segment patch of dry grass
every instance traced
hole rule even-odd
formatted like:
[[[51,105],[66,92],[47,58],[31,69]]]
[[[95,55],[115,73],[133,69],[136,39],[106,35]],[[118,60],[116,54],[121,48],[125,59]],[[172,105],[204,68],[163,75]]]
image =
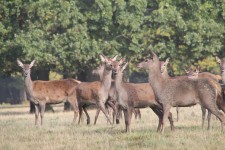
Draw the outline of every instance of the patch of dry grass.
[[[154,149],[158,150],[167,149],[186,149],[190,150],[195,149],[200,149],[204,150],[213,149],[224,149],[225,145],[224,139],[225,133],[221,133],[220,122],[213,115],[212,122],[212,129],[209,131],[201,129],[201,111],[199,106],[188,108],[180,108],[180,118],[179,123],[175,121],[176,131],[171,133],[168,121],[167,126],[164,136],[156,132],[158,119],[157,118],[150,109],[141,109],[142,116],[141,120],[132,119],[132,133],[128,134],[124,132],[125,125],[123,120],[121,120],[121,124],[111,126],[107,124],[104,116],[101,112],[97,125],[93,125],[95,110],[89,110],[91,118],[92,125],[86,126],[85,121],[80,125],[76,125],[72,124],[73,112],[62,113],[62,108],[57,108],[56,113],[45,113],[44,122],[44,126],[34,126],[34,114],[28,114],[28,108],[8,108],[0,109],[0,149],[5,150],[17,149],[18,150],[23,150],[30,149],[28,150],[45,149],[51,150],[64,149],[78,149],[82,150],[95,149],[107,149],[111,150],[118,149]],[[176,116],[175,109],[173,109],[174,120],[176,120]]]

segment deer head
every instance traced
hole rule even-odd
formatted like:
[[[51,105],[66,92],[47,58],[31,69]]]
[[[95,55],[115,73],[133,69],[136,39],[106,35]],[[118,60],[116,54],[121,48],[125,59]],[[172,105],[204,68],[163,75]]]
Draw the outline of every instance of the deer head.
[[[219,65],[220,63],[221,72],[225,72],[225,60],[223,60],[216,56],[216,60]]]
[[[194,79],[198,78],[199,70],[199,66],[197,66],[195,70],[191,69],[192,68],[186,69],[185,70],[186,74],[188,78],[193,79]]]
[[[35,60],[34,60],[29,64],[23,64],[18,58],[17,61],[18,64],[23,70],[24,77],[28,77],[26,76],[30,75],[31,69],[35,62]]]
[[[123,57],[118,61],[115,61],[113,64],[113,70],[112,68],[113,72],[113,73],[115,76],[122,67],[126,59],[127,58]]]
[[[142,68],[147,70],[151,70],[156,69],[156,68],[160,70],[160,62],[158,57],[154,52],[150,52],[152,53],[152,58],[144,60],[145,61],[140,62],[137,66],[138,68]]]
[[[101,54],[100,57],[102,63],[105,67],[106,70],[112,70],[112,67],[114,63],[115,62],[118,55],[116,55],[112,58],[109,58]]]

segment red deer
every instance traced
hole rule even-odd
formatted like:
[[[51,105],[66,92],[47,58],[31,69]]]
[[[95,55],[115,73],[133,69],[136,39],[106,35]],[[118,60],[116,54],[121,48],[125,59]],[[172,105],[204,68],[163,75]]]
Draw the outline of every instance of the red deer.
[[[105,104],[105,108],[110,109],[108,108],[112,108],[113,110],[113,124],[114,124],[116,116],[117,111],[116,104],[116,96],[114,84],[114,83],[113,79],[111,85],[109,92],[109,96]],[[104,69],[104,65],[101,65],[97,67],[98,68],[94,70],[93,69],[92,74],[95,74],[99,76],[100,80],[102,80],[103,76]],[[98,107],[96,114],[94,124],[96,124],[100,111],[100,110]],[[114,59],[116,59],[115,57]],[[109,110],[108,111],[109,113]]]
[[[217,96],[217,105],[220,110],[221,108],[224,113],[225,111],[225,103],[223,99],[220,86],[218,82],[219,82],[218,76],[215,75],[211,73],[207,72],[205,72],[199,73],[199,67],[198,67],[194,70],[190,69],[186,70],[186,75],[187,73],[188,78],[193,79],[202,78],[206,78],[210,80],[211,80],[211,81],[215,87],[216,88],[218,89]],[[202,128],[204,128],[204,124],[206,112],[206,108],[202,107],[201,106],[202,112]],[[208,130],[210,129],[211,115],[211,113],[208,109]]]
[[[170,79],[177,78],[185,78],[187,77],[183,76],[170,77],[167,70],[167,66],[169,62],[169,58],[167,58],[165,62],[163,61],[160,62],[161,73],[164,79],[165,78],[172,78]],[[177,121],[179,121],[179,107],[176,107],[177,117]]]
[[[216,104],[217,94],[217,90],[211,82],[210,80],[206,79],[197,79],[193,80],[187,79],[164,79],[160,71],[160,62],[158,56],[154,53],[152,51],[152,59],[150,59],[146,62],[142,62],[138,64],[139,67],[148,70],[149,76],[149,82],[155,94],[156,100],[162,105],[163,111],[163,116],[161,132],[164,133],[166,118],[168,117],[171,107],[185,107],[192,106],[198,104],[210,110],[221,122],[222,127],[222,131],[223,131],[223,127],[225,123],[225,118],[224,113],[220,112]]]
[[[225,85],[225,60],[223,60],[218,57],[216,57],[216,61],[219,63],[220,67],[222,80]]]
[[[126,58],[122,58],[119,62],[117,66],[113,66],[113,73],[115,76],[115,83],[116,91],[118,96],[117,100],[124,113],[126,132],[130,132],[131,131],[130,127],[132,115],[132,110],[135,108],[143,108],[150,107],[154,112],[158,116],[159,120],[157,131],[159,131],[161,127],[162,117],[162,109],[155,99],[154,93],[148,83],[125,83],[122,81],[123,71],[126,67],[128,63],[127,62],[124,66],[123,64]],[[168,117],[171,124],[171,130],[173,130],[174,129],[172,117],[171,113],[169,117]]]
[[[50,81],[39,81],[41,80],[32,81],[30,76],[31,72],[31,69],[35,62],[35,60],[34,60],[29,64],[24,64],[18,59],[17,58],[17,62],[19,66],[23,69],[24,80],[25,84],[25,88],[27,95],[28,100],[29,100],[35,104],[35,125],[37,125],[38,118],[40,113],[41,121],[41,126],[43,123],[43,118],[45,110],[45,107],[46,103],[53,104],[60,103],[66,101],[70,103],[73,108],[74,112],[74,118],[73,120],[75,124],[78,112],[78,106],[77,102],[75,98],[76,95],[75,90],[76,86],[80,83],[80,81],[73,79],[54,80]]]
[[[87,106],[92,104],[96,104],[99,109],[103,112],[106,117],[108,122],[111,124],[112,124],[106,111],[104,106],[109,94],[109,92],[111,85],[112,66],[114,65],[116,58],[117,57],[115,57],[111,59],[106,57],[107,56],[100,55],[101,60],[104,66],[103,77],[102,75],[102,80],[98,81],[90,82],[83,82],[78,85],[76,89],[77,94],[76,97],[79,104],[79,115],[80,113],[79,122],[80,122],[82,111],[82,107],[83,109]],[[90,118],[88,114],[86,112],[87,118],[87,122],[89,125],[90,121]]]
[[[116,103],[117,96],[115,86],[114,80],[112,80],[111,86],[109,94],[109,97],[106,103],[106,107],[110,106],[111,108],[113,104],[114,105],[113,110],[114,110],[113,112],[113,124],[115,120],[114,119],[117,118],[116,120],[117,124],[119,123],[119,119],[121,116],[121,112],[119,112],[123,110],[119,109],[118,103]],[[105,66],[101,65],[96,69],[91,72],[94,74],[95,74],[99,75],[100,79],[102,79],[103,71],[104,71],[104,67]],[[137,108],[133,110],[134,116],[135,114],[135,119],[139,118],[140,120],[141,118],[141,113],[139,109]],[[97,113],[94,124],[96,124],[97,119],[100,111],[100,108],[99,110],[98,108]]]

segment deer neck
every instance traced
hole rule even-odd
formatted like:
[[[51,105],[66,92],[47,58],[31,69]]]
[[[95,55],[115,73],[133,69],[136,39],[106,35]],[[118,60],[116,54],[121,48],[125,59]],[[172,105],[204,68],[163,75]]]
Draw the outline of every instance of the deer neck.
[[[118,92],[120,92],[122,88],[122,75],[124,75],[120,72],[116,75],[115,82],[115,87]]]
[[[160,71],[160,69],[156,69],[152,70],[149,70],[149,75],[148,79],[150,84],[153,89],[154,92],[157,97],[159,97],[156,95],[159,95],[163,88],[163,83],[164,79]]]
[[[163,78],[165,78],[165,79],[170,77],[168,74],[167,68],[165,68],[165,70],[161,73]]]
[[[32,93],[33,89],[32,91],[33,87],[33,83],[30,76],[28,74],[28,76],[24,78],[25,84],[25,89],[28,95],[31,96],[33,95],[33,91]]]
[[[109,90],[111,86],[111,81],[112,71],[110,70],[104,69],[104,70],[101,82],[102,87],[107,91],[109,91]]]
[[[223,83],[225,84],[225,71],[223,71],[221,75]]]

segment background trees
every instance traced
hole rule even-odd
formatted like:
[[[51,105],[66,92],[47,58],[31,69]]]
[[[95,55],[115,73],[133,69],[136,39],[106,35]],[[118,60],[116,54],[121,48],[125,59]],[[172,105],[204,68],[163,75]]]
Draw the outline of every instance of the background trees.
[[[54,71],[59,73],[66,77],[75,77],[81,80],[86,80],[85,73],[99,63],[98,55],[102,53],[108,56],[116,54],[127,57],[131,62],[130,69],[130,75],[135,69],[135,64],[141,59],[148,56],[151,50],[155,50],[162,60],[170,56],[171,60],[170,66],[175,75],[182,74],[184,66],[199,64],[203,70],[211,71],[218,74],[218,68],[213,56],[218,55],[223,58],[225,54],[225,5],[223,1],[219,0],[212,1],[208,0],[179,0],[175,1],[169,0],[160,0],[158,1],[150,0],[61,0],[57,1],[53,0],[15,0],[11,1],[3,0],[0,3],[0,74],[1,78],[14,77],[18,74],[19,70],[16,63],[16,59],[19,58],[26,62],[30,62],[33,58],[37,60],[36,70],[33,70],[33,79],[41,79],[48,80],[49,71]]]

